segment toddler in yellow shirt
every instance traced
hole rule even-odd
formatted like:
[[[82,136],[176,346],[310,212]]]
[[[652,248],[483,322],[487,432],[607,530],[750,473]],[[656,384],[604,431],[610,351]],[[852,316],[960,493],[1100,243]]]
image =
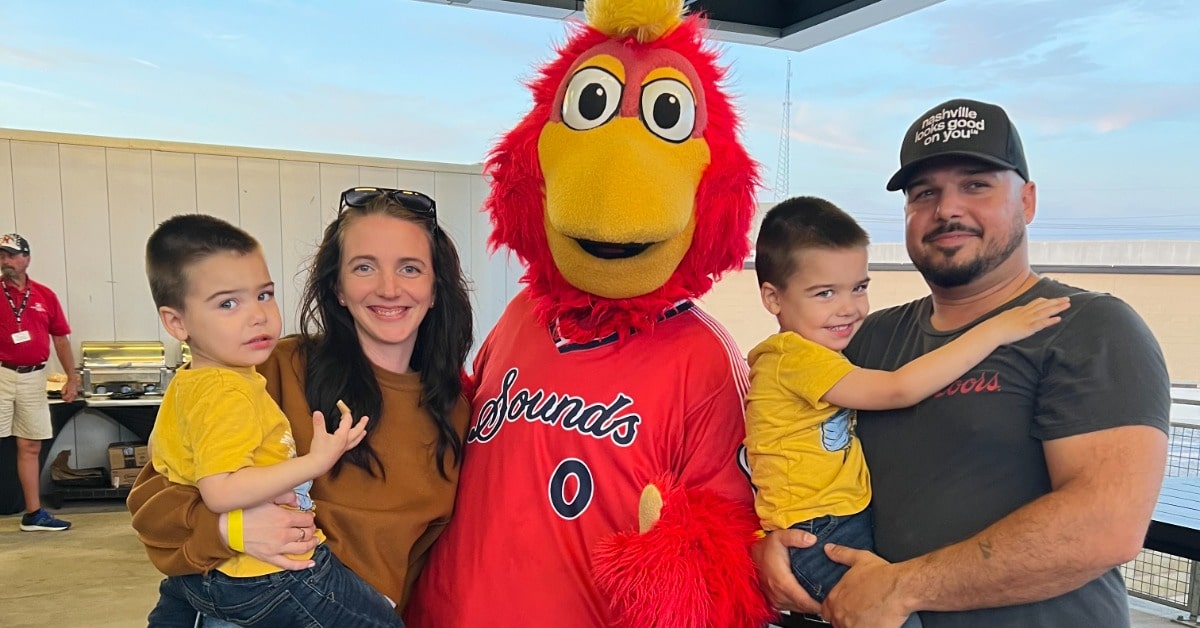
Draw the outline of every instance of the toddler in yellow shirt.
[[[766,214],[756,244],[756,268],[763,306],[779,320],[780,332],[765,339],[750,352],[751,382],[747,398],[747,455],[756,495],[756,510],[765,532],[797,527],[819,538],[811,548],[790,548],[791,565],[798,582],[820,603],[848,569],[825,556],[825,542],[861,549],[873,550],[870,478],[861,447],[853,433],[854,409],[877,410],[909,407],[945,388],[1000,346],[1028,337],[1060,321],[1056,315],[1069,307],[1069,299],[1039,299],[986,320],[952,342],[892,372],[857,368],[841,354],[868,314],[868,236],[853,218],[826,200],[801,196],[780,203]],[[915,613],[904,626],[920,626]]]
[[[313,479],[326,473],[343,454],[358,444],[365,435],[366,416],[355,425],[343,403],[339,427],[330,434],[320,411],[313,413],[314,433],[308,454],[298,456],[288,420],[266,390],[266,381],[254,368],[269,357],[278,340],[282,326],[273,283],[258,242],[246,232],[216,217],[190,213],[165,220],[150,237],[146,249],[146,270],[161,322],[168,333],[189,345],[192,361],[178,370],[165,392],[150,439],[151,461],[156,471],[176,483],[197,487],[207,508],[221,514],[272,502],[297,504],[302,509],[313,508],[308,493]],[[403,626],[388,599],[348,569],[321,542],[310,555],[310,568],[289,572],[240,552],[207,574],[166,577],[160,588],[160,600],[149,616],[149,626],[195,626],[198,613],[239,625]],[[241,552],[236,531],[231,524],[230,546]],[[316,540],[325,540],[319,529]]]

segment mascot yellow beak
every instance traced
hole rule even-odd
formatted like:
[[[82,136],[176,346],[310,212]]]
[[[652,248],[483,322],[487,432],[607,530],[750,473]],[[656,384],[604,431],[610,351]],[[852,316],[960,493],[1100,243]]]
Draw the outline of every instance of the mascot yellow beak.
[[[703,102],[698,103],[691,77],[676,64],[639,66],[638,61],[600,53],[578,65],[561,91],[559,112],[544,126],[538,141],[538,155],[545,180],[545,232],[554,263],[567,281],[580,290],[606,298],[626,298],[649,294],[666,283],[691,246],[695,225],[695,196],[704,171],[710,161],[709,147],[699,132],[704,121]],[[626,77],[638,79],[634,85],[626,85]]]

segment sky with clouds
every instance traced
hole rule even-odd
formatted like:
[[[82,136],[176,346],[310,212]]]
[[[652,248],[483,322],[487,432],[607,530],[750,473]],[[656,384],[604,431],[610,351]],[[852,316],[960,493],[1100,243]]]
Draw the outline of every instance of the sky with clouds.
[[[1200,2],[1191,0],[946,0],[898,19],[800,53],[736,44],[720,43],[730,74],[729,87],[744,115],[744,139],[769,184],[776,182],[787,61],[792,61],[789,192],[827,197],[860,218],[877,243],[901,240],[901,196],[884,191],[904,130],[920,113],[949,98],[968,97],[1004,105],[1022,133],[1033,179],[1039,184],[1039,210],[1032,237],[1053,240],[1171,239],[1200,240],[1200,204],[1194,183],[1200,176]],[[513,125],[530,106],[522,82],[564,37],[565,25],[558,21],[407,0],[268,0],[31,2],[0,0],[0,127],[463,163],[479,162],[500,133]],[[776,192],[766,188],[759,200],[772,200]]]

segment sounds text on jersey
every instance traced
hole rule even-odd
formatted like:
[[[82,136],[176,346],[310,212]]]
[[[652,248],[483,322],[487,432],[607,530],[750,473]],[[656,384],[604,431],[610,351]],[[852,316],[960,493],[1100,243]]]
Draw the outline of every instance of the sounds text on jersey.
[[[537,422],[601,440],[609,439],[618,447],[627,447],[636,440],[639,425],[642,419],[639,414],[630,411],[634,401],[620,392],[608,403],[589,402],[585,399],[564,393],[548,393],[542,390],[531,391],[525,388],[514,389],[519,373],[518,368],[510,368],[503,377],[501,389],[497,396],[484,402],[480,407],[475,424],[468,433],[468,442],[486,443],[495,437],[506,424],[518,421]]]

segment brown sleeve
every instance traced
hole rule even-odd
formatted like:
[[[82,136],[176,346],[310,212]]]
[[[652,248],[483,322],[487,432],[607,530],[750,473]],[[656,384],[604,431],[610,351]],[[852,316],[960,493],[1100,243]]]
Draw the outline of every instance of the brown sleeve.
[[[132,516],[132,524],[153,565],[165,575],[186,575],[209,571],[235,554],[221,538],[218,525],[218,515],[205,508],[197,488],[172,483],[155,471],[149,463],[139,475],[127,499],[127,506]]]
[[[280,343],[264,362],[256,366],[256,371],[266,379],[266,391],[277,403],[282,404],[282,388],[281,383],[284,354],[287,347],[283,346],[286,340]],[[287,351],[286,355],[291,355],[291,351]]]

